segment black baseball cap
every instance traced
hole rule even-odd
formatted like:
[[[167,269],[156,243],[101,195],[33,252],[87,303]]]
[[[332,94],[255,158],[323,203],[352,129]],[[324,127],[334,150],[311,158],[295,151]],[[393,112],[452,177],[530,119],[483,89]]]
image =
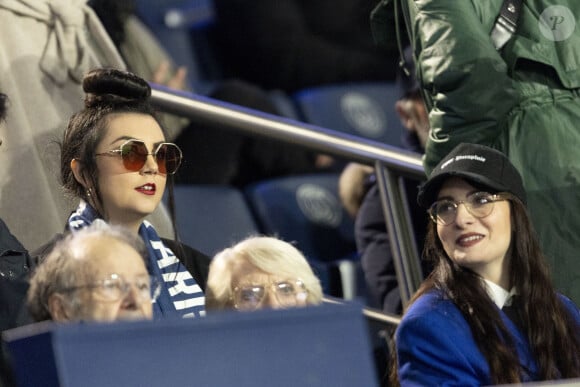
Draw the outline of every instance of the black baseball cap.
[[[466,143],[461,143],[454,148],[433,170],[428,179],[420,188],[417,199],[418,204],[427,209],[436,199],[441,186],[448,177],[461,177],[478,187],[487,188],[496,192],[509,192],[517,197],[526,205],[526,194],[520,173],[503,153],[495,149],[483,145]]]

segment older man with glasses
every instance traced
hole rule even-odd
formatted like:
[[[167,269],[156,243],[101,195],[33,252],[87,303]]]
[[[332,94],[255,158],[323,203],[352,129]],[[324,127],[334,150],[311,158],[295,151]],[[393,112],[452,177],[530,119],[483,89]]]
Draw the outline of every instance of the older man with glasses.
[[[145,265],[145,247],[140,239],[123,228],[109,225],[104,222],[95,222],[93,225],[68,235],[56,245],[52,251],[39,266],[32,277],[27,301],[31,316],[37,321],[52,320],[60,322],[75,321],[109,321],[148,319],[152,319],[152,304],[158,294],[159,287],[155,277],[150,276]]]

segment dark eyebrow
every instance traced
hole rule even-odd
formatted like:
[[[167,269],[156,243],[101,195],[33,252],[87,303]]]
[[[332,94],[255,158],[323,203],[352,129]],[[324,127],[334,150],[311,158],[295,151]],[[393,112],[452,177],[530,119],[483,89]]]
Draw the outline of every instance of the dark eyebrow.
[[[127,136],[121,136],[117,138],[110,142],[110,146],[111,145],[122,140],[125,141],[131,140],[135,140],[142,141],[133,137]]]
[[[132,140],[139,141],[145,143],[145,141],[129,136],[120,136],[112,141],[110,144],[111,145],[112,145],[120,141],[125,141]],[[163,141],[160,141],[153,143],[153,148],[156,148],[158,145],[166,142],[166,140],[161,140]]]
[[[482,192],[487,193],[487,191],[483,191],[476,189],[470,191],[466,194],[466,198],[467,198],[477,193],[478,193]],[[453,197],[449,196],[442,196],[444,197],[439,197],[434,201],[447,200],[455,201],[455,199]]]

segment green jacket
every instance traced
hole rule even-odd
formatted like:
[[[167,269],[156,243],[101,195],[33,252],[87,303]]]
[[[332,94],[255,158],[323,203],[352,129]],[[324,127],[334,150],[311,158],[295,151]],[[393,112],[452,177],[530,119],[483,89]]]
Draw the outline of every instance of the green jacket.
[[[580,0],[525,0],[516,33],[500,51],[496,51],[490,38],[490,33],[501,8],[502,0],[401,0],[417,64],[417,73],[430,114],[431,135],[427,144],[424,164],[427,173],[457,144],[463,142],[480,143],[494,147],[506,153],[522,174],[529,198],[529,208],[544,251],[548,257],[555,283],[558,289],[580,304],[580,213],[580,132],[580,25]]]

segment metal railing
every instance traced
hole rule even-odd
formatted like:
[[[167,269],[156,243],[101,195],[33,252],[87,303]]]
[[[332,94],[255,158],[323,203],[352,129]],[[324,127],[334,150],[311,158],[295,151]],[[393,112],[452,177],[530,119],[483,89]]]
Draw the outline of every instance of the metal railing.
[[[417,289],[422,279],[421,268],[415,241],[402,181],[405,176],[421,180],[424,176],[424,172],[419,154],[406,151],[381,143],[354,136],[348,134],[220,101],[199,95],[171,90],[159,85],[153,85],[152,102],[161,111],[189,118],[195,123],[219,124],[221,127],[246,134],[265,137],[293,143],[322,153],[371,165],[375,167],[397,275],[403,305],[407,304],[411,296]]]

